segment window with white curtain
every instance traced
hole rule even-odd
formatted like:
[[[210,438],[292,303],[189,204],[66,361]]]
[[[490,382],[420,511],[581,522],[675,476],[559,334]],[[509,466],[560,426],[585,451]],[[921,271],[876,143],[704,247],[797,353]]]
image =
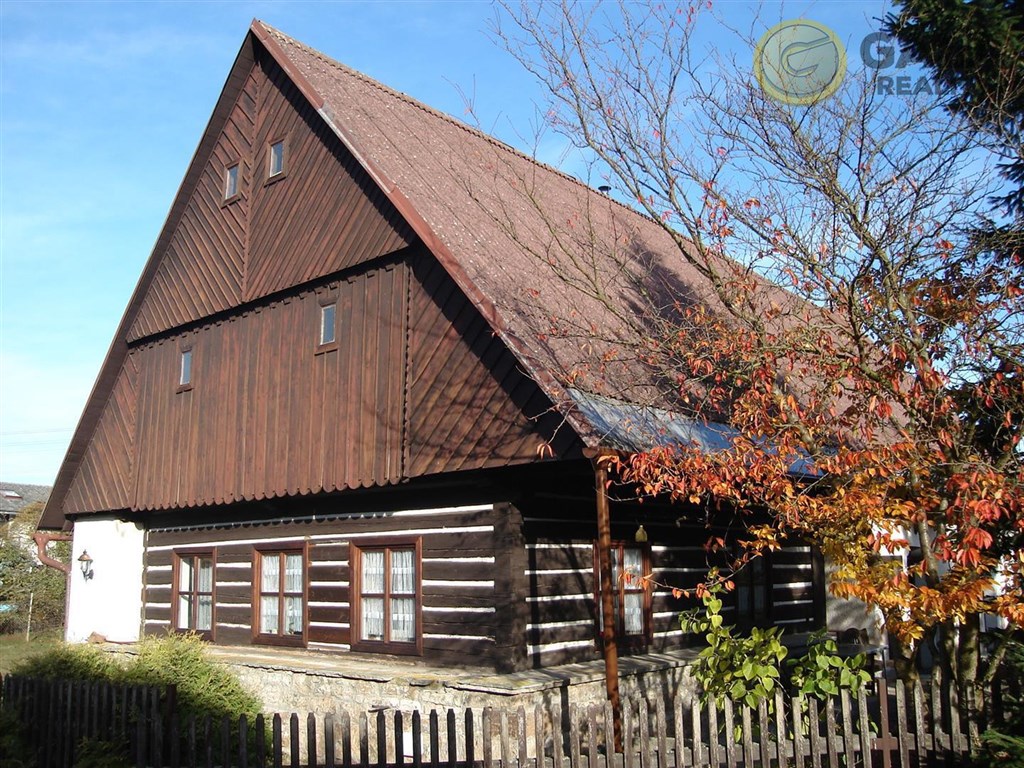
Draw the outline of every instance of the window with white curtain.
[[[642,578],[650,573],[649,553],[646,547],[622,542],[613,542],[611,548],[613,596],[613,612],[617,634],[621,638],[645,639],[649,635],[651,603],[649,590]],[[603,629],[603,603],[601,599],[600,562],[598,546],[595,542],[594,548],[598,626],[598,633]]]
[[[214,588],[214,557],[212,551],[201,553],[176,553],[174,567],[175,571],[174,592],[172,597],[174,629],[186,631],[195,631],[209,635],[213,630]]]
[[[258,620],[256,635],[267,642],[283,641],[298,645],[302,641],[304,626],[304,553],[300,550],[290,551],[261,551],[256,554],[259,587],[257,612]]]
[[[386,646],[390,652],[415,652],[419,638],[418,626],[419,572],[419,543],[403,543],[376,546],[353,546],[353,561],[357,582],[353,610],[356,620],[356,644]]]

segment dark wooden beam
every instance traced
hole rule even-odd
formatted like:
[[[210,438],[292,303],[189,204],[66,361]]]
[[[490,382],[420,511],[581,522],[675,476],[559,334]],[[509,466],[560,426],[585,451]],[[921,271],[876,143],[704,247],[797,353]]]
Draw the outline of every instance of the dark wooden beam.
[[[615,750],[622,751],[622,734],[621,711],[618,678],[618,658],[613,603],[613,591],[611,545],[611,536],[610,513],[607,493],[608,473],[606,465],[599,457],[595,462],[596,497],[597,501],[598,547],[602,612],[602,633],[607,697],[612,706]]]

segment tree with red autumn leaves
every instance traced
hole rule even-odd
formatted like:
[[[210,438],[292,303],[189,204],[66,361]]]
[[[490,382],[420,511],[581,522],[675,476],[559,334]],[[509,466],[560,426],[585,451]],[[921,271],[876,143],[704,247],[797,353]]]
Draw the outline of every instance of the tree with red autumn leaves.
[[[675,443],[615,459],[620,480],[640,492],[742,513],[745,549],[736,566],[795,537],[816,545],[832,563],[831,591],[875,606],[903,650],[906,673],[923,642],[935,642],[939,673],[968,684],[979,675],[979,617],[987,612],[1024,627],[1024,465],[1021,442],[1024,417],[1024,266],[1021,252],[996,247],[973,234],[1001,216],[992,199],[1003,192],[986,134],[975,129],[969,113],[944,110],[934,96],[899,97],[880,91],[871,71],[849,73],[833,96],[803,107],[779,103],[766,96],[743,61],[701,54],[693,36],[710,11],[698,6],[566,2],[559,6],[526,4],[502,9],[495,29],[506,47],[548,90],[547,125],[586,152],[618,197],[663,226],[679,258],[710,287],[709,299],[652,308],[644,320],[645,336],[633,351],[673,386],[682,413],[730,426],[730,447],[716,451]],[[766,280],[788,291],[764,291]]]

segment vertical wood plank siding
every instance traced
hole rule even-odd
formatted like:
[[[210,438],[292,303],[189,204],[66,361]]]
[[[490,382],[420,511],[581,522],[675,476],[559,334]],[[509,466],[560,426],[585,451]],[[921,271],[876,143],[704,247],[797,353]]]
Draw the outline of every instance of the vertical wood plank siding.
[[[260,101],[253,149],[255,172],[245,300],[251,300],[407,247],[415,237],[406,222],[275,63],[264,57],[261,61]],[[271,141],[285,140],[285,179],[266,185],[266,154]]]
[[[136,421],[138,370],[136,356],[128,355],[102,412],[92,438],[87,446],[78,472],[68,490],[64,507],[70,512],[123,509],[131,506],[134,495],[132,481],[134,437]]]
[[[128,334],[128,342],[225,310],[241,303],[247,224],[253,175],[252,146],[256,113],[257,73],[254,69],[246,79],[198,182],[164,253],[153,255],[161,260],[147,295]],[[243,193],[235,202],[222,206],[225,168],[239,162],[239,186]]]
[[[141,510],[189,507],[304,494],[396,482],[402,478],[402,393],[404,378],[405,315],[408,269],[401,261],[269,303],[180,335],[141,345],[136,352],[141,374],[137,443],[138,463],[134,507]],[[321,297],[338,298],[342,338],[336,350],[317,353]],[[181,345],[192,345],[193,389],[177,392]]]
[[[407,247],[414,240],[410,228],[275,63],[263,56],[253,67],[164,253],[156,255],[162,261],[128,336],[130,343]],[[270,141],[285,141],[285,173],[279,180],[267,180],[267,154]],[[224,205],[224,176],[227,166],[240,162],[239,199]]]
[[[146,633],[159,634],[170,628],[173,553],[175,549],[216,549],[214,639],[218,644],[251,645],[253,545],[273,543],[283,545],[308,543],[309,561],[306,573],[308,602],[307,646],[327,650],[348,650],[351,643],[350,546],[368,538],[378,541],[422,537],[422,622],[424,658],[443,663],[465,663],[469,653],[477,664],[499,663],[495,649],[499,631],[495,608],[495,527],[504,511],[487,504],[461,507],[374,513],[319,513],[316,520],[259,524],[209,525],[175,529],[154,529],[149,532],[145,562],[144,619]]]

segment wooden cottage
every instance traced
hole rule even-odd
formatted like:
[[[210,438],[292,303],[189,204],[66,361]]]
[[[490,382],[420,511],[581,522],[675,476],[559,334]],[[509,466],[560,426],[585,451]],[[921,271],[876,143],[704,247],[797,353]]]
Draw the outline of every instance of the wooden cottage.
[[[594,456],[602,447],[627,448],[657,434],[715,441],[714,431],[673,418],[651,375],[612,351],[630,342],[639,291],[704,294],[695,274],[661,256],[674,250],[662,228],[598,192],[255,21],[249,30],[114,339],[54,486],[40,528],[74,530],[74,560],[87,553],[88,566],[72,572],[67,638],[81,641],[93,633],[125,641],[170,630],[197,630],[219,646],[273,646],[414,657],[425,665],[469,665],[501,672],[600,658]],[[611,503],[615,568],[650,573],[662,584],[692,584],[706,566],[701,522],[677,524],[681,510]],[[822,574],[807,549],[794,547],[748,575],[731,609],[742,622],[776,622],[803,631],[823,622]],[[616,579],[613,598],[621,649],[636,654],[684,645],[671,590]],[[609,251],[593,248],[597,235],[608,235]]]

